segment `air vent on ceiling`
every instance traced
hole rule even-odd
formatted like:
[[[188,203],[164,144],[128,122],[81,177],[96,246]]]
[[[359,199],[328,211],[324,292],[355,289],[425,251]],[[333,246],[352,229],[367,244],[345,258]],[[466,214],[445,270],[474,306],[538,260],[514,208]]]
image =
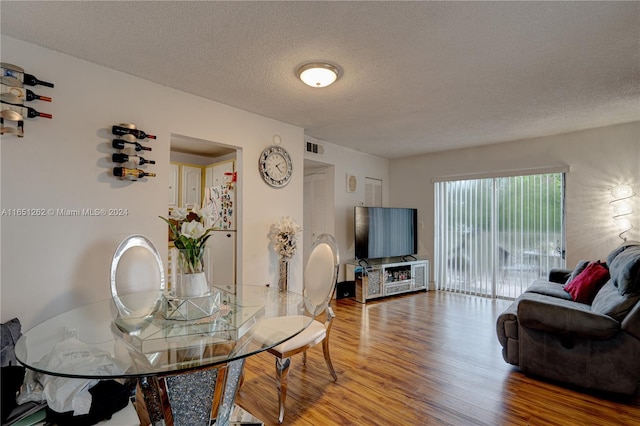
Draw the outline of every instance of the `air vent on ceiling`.
[[[325,154],[324,153],[324,147],[318,143],[307,141],[306,144],[306,151],[310,153],[321,155]]]

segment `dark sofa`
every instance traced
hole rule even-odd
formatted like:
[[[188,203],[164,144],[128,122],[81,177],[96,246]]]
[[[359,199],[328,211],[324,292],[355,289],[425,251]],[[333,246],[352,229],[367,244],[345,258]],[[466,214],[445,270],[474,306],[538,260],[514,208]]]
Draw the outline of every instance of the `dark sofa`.
[[[640,379],[640,242],[626,242],[609,254],[606,261],[608,272],[607,278],[590,303],[576,302],[564,287],[566,281],[580,276],[580,270],[552,270],[548,281],[538,279],[498,317],[496,326],[499,341],[503,348],[502,354],[506,362],[517,366],[526,374],[539,376],[580,387],[624,394],[634,394]]]

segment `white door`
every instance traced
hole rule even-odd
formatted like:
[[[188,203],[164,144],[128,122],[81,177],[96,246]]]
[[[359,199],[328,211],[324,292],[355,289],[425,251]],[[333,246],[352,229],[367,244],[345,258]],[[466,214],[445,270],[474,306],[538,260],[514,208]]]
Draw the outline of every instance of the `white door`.
[[[373,178],[366,177],[365,182],[365,206],[370,207],[382,207],[382,180]]]
[[[169,188],[169,197],[168,204],[169,208],[173,208],[178,207],[178,196],[179,168],[179,164],[170,164],[169,175],[169,180],[168,184]]]
[[[304,182],[304,193],[303,242],[304,264],[306,265],[312,245],[316,238],[321,234],[329,231],[328,220],[330,218],[326,207],[329,203],[329,193],[327,172],[326,168],[320,170],[316,170],[312,173],[305,175]]]
[[[181,179],[182,177],[182,190],[181,194],[182,198],[181,203],[182,207],[190,208],[201,203],[201,196],[202,192],[201,188],[202,180],[202,167],[182,166]]]
[[[234,161],[223,161],[225,162],[215,163],[210,165],[206,167],[205,172],[205,187],[219,186],[227,183],[225,178],[227,173],[233,173],[234,169]]]

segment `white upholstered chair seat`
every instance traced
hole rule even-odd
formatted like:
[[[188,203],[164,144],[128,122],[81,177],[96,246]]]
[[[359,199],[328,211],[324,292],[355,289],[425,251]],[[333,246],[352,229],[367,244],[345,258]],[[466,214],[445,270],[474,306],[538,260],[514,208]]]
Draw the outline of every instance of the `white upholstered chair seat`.
[[[266,319],[256,325],[257,333],[261,337],[262,343],[271,342],[279,340],[291,334],[287,330],[295,330],[300,328],[300,323],[307,323],[310,318],[306,316],[300,315],[296,316],[279,317]],[[297,348],[302,348],[312,346],[320,342],[326,335],[326,328],[324,324],[314,319],[311,324],[305,329],[294,337],[272,348],[272,352],[286,353]]]

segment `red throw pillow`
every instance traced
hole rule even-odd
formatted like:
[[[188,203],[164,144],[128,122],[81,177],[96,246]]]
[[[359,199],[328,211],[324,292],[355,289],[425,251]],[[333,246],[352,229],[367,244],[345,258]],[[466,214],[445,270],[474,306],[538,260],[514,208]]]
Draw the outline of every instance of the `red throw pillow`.
[[[569,293],[574,301],[587,304],[591,304],[597,293],[603,285],[607,282],[610,277],[608,269],[604,265],[599,262],[591,262],[586,268],[564,287],[564,290]]]

